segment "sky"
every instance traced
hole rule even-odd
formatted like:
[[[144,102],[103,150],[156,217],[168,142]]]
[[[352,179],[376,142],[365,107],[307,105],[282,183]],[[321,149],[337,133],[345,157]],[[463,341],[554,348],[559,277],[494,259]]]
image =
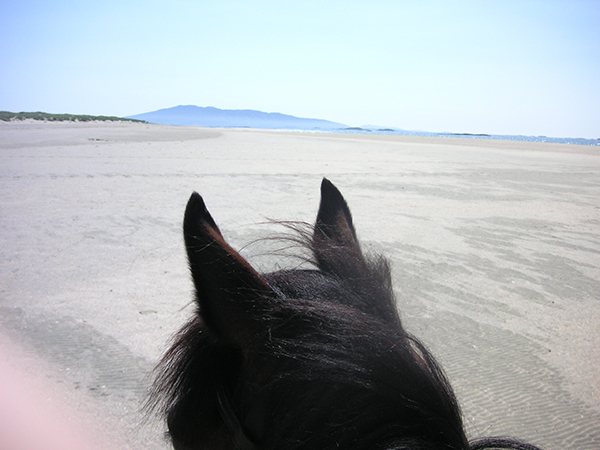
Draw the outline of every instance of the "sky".
[[[0,110],[126,116],[179,105],[213,106],[224,109],[251,109],[340,122],[351,126],[374,125],[424,131],[600,138],[600,0],[502,0],[470,1],[432,0],[298,1],[118,0],[114,1],[0,0]]]

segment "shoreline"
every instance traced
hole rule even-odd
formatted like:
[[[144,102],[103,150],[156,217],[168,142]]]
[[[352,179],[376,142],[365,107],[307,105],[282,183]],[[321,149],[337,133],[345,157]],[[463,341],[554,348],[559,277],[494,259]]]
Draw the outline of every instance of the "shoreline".
[[[322,135],[367,137],[382,137],[403,138],[410,142],[412,137],[421,140],[425,138],[425,142],[434,142],[438,139],[445,140],[458,140],[457,145],[472,145],[477,146],[479,141],[504,142],[549,145],[587,147],[600,147],[600,138],[561,138],[542,136],[502,135],[461,133],[405,132],[381,132],[365,129],[357,132],[354,128],[338,130],[310,130],[266,129],[243,127],[211,127],[176,125],[164,125],[149,123],[126,119],[119,121],[100,120],[80,121],[55,121],[31,119],[17,119],[19,120],[0,121],[0,125],[16,125],[23,124],[24,126],[48,124],[83,125],[113,125],[124,124],[145,126],[144,125],[163,127],[201,129],[208,130],[269,132],[316,135]],[[586,142],[553,142],[557,140],[584,141]],[[600,150],[596,151],[591,150],[588,154],[600,154]],[[548,139],[551,141],[540,141],[535,139]],[[475,140],[474,144],[468,143]]]

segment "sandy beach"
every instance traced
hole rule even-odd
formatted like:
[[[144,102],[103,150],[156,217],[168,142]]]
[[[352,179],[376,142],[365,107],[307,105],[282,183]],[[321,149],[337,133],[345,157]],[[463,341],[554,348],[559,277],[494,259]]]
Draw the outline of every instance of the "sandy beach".
[[[456,138],[302,133],[253,130],[211,129],[128,123],[50,123],[27,121],[0,123],[0,355],[14,370],[44,385],[69,423],[91,428],[88,436],[104,436],[105,448],[136,449],[167,449],[163,425],[152,417],[145,420],[141,408],[152,369],[174,333],[191,313],[192,286],[188,275],[181,232],[183,212],[191,191],[200,192],[227,240],[262,271],[283,267],[291,260],[274,258],[255,240],[281,231],[267,219],[314,221],[318,206],[320,181],[325,175],[342,191],[352,211],[358,235],[368,250],[385,254],[391,261],[398,304],[406,327],[430,348],[447,372],[458,396],[469,435],[513,435],[552,450],[600,449],[600,147]]]

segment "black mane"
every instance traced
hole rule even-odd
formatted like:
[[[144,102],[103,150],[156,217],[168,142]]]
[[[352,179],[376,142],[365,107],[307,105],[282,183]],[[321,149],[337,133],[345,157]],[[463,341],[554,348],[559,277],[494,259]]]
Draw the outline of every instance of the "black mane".
[[[380,256],[366,257],[360,249],[349,210],[341,193],[325,178],[321,186],[322,199],[312,235],[300,237],[313,256],[314,270],[285,270],[260,275],[227,244],[198,194],[192,195],[186,211],[184,233],[192,275],[196,289],[197,313],[181,331],[160,364],[151,402],[165,416],[173,444],[176,449],[373,449],[431,449],[536,448],[510,439],[491,438],[469,443],[465,435],[459,408],[452,389],[441,368],[426,348],[403,328],[396,307],[388,263]]]

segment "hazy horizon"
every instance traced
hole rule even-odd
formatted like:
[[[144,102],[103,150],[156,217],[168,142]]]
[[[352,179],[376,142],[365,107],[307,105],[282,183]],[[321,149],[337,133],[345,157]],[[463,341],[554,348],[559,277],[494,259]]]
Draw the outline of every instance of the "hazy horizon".
[[[592,1],[442,1],[307,2],[292,4],[264,1],[249,2],[226,0],[216,3],[181,1],[168,3],[125,0],[88,3],[51,0],[3,1],[0,22],[2,61],[0,69],[0,110],[102,115],[129,116],[180,105],[212,106],[222,109],[249,109],[338,122],[353,126],[373,125],[411,130],[584,138],[600,138],[600,4]]]

